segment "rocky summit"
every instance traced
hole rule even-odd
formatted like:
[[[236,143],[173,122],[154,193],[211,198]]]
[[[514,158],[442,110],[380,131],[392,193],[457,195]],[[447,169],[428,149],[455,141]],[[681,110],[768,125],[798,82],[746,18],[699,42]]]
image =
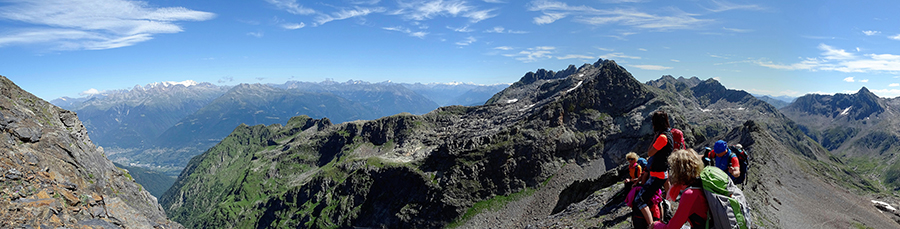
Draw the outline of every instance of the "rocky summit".
[[[127,170],[118,168],[105,157],[102,149],[94,145],[87,135],[87,131],[75,113],[59,108],[24,91],[4,76],[0,76],[0,152],[0,220],[0,228],[183,228],[180,224],[168,220],[157,200],[133,180]]]

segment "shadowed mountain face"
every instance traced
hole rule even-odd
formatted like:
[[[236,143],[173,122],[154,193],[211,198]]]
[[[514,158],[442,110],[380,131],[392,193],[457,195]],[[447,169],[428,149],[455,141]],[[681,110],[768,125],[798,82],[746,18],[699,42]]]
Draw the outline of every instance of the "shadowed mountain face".
[[[167,220],[165,214],[155,198],[132,179],[127,170],[116,167],[88,137],[88,132],[73,112],[61,109],[22,90],[7,78],[0,76],[0,146],[0,199],[0,227],[5,228],[85,228],[182,228],[179,224]]]
[[[756,155],[746,192],[755,211],[754,219],[765,227],[791,228],[831,220],[825,227],[840,227],[859,224],[876,227],[895,227],[892,221],[869,206],[863,199],[829,183],[837,178],[821,174],[832,171],[829,153],[801,132],[794,123],[768,104],[743,91],[728,90],[715,80],[667,81],[656,87],[640,83],[614,61],[603,60],[557,72],[542,70],[526,74],[521,80],[494,96],[483,106],[469,107],[455,106],[443,107],[420,116],[402,114],[373,120],[333,124],[327,119],[315,119],[304,116],[294,117],[285,125],[241,126],[213,148],[192,159],[176,183],[160,200],[171,217],[189,227],[309,227],[313,228],[350,227],[427,228],[464,224],[470,227],[521,227],[558,221],[584,197],[607,203],[614,195],[594,195],[596,189],[608,189],[609,182],[577,183],[580,188],[565,189],[582,177],[598,179],[601,173],[619,168],[627,151],[645,152],[652,138],[649,114],[657,110],[669,111],[675,127],[684,130],[689,146],[704,147],[719,139],[742,144]],[[489,224],[480,224],[479,209],[512,196],[526,196],[519,208],[498,211],[511,214],[492,217]],[[579,218],[580,226],[616,225],[625,219],[620,211],[608,210]],[[843,205],[827,205],[819,200],[829,198]],[[590,170],[580,178],[569,171]],[[852,213],[834,214],[849,209]]]

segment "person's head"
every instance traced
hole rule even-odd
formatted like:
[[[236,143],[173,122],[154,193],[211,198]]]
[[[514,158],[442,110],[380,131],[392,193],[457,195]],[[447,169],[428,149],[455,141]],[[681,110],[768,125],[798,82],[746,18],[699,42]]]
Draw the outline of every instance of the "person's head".
[[[719,140],[715,142],[713,151],[714,150],[717,153],[722,153],[727,151],[727,143],[723,140]]]
[[[690,184],[699,177],[704,165],[699,155],[691,149],[685,150],[678,150],[672,153],[667,159],[670,166],[670,174],[669,181],[673,184]]]
[[[670,127],[669,119],[668,114],[664,111],[660,110],[653,112],[651,118],[654,131],[659,132],[665,131],[669,129]]]
[[[626,154],[626,159],[630,165],[631,164],[636,163],[639,157],[638,156],[635,152],[628,152],[630,153]]]

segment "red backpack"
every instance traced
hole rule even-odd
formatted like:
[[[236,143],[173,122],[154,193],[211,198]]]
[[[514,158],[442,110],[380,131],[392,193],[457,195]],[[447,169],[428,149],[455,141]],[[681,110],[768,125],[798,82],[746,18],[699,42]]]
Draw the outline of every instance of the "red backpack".
[[[684,137],[682,131],[678,129],[672,128],[671,131],[673,138],[674,145],[675,149],[673,150],[686,149],[686,145],[684,141]]]

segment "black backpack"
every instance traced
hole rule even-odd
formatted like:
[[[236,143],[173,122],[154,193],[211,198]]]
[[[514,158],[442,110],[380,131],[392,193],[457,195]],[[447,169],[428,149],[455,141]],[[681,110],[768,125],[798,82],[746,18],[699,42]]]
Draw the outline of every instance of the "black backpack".
[[[751,157],[749,153],[745,150],[743,148],[740,144],[732,145],[728,147],[737,158],[738,158],[740,166],[740,176],[734,178],[734,184],[743,184],[747,176],[747,172],[749,169]]]

